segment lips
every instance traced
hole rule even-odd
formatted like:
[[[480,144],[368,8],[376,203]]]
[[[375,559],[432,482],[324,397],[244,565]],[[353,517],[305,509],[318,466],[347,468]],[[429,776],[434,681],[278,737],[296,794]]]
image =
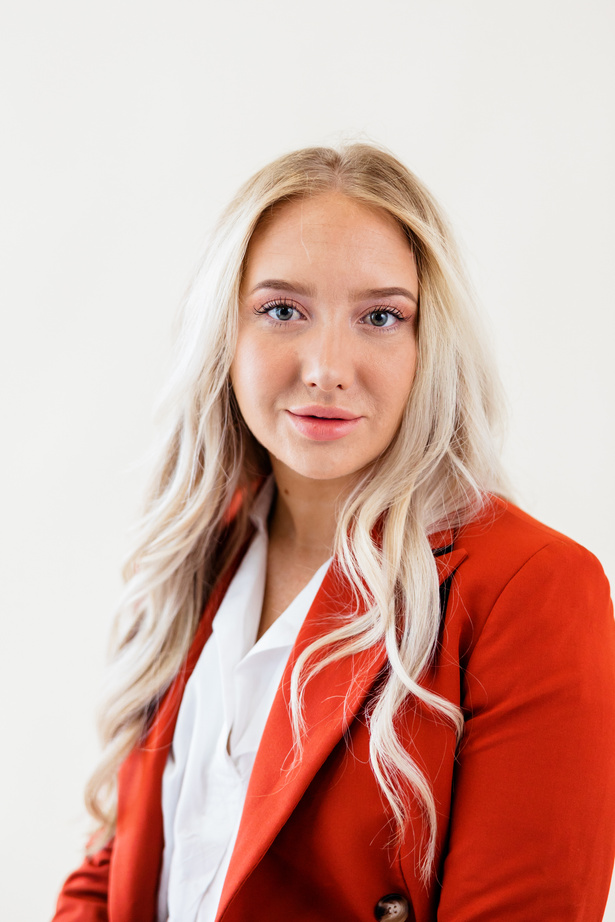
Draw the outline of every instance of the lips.
[[[295,416],[306,417],[313,417],[321,419],[334,419],[349,420],[361,418],[357,414],[339,407],[325,407],[316,405],[304,406],[306,407],[292,408],[288,411]]]
[[[308,440],[321,442],[340,439],[352,432],[361,422],[362,417],[354,414],[350,411],[335,407],[322,407],[314,405],[287,410],[288,418],[298,432]]]

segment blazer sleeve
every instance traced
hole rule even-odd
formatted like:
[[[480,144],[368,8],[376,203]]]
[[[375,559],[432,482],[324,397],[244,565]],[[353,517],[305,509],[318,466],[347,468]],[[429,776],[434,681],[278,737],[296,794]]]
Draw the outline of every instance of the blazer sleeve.
[[[67,878],[60,893],[52,922],[108,922],[107,902],[110,864],[113,843],[112,841],[92,856],[87,856],[82,865]]]
[[[528,922],[600,922],[607,899],[615,850],[615,634],[608,582],[597,559],[573,542],[554,541],[534,554],[507,583],[489,614],[467,664],[462,687],[466,726],[455,770],[449,845],[443,868],[438,922]]]

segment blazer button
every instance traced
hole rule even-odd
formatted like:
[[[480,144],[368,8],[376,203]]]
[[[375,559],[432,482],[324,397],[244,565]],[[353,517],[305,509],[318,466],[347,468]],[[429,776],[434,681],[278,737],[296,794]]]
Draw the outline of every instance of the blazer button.
[[[407,899],[403,896],[397,893],[393,893],[384,896],[379,900],[374,909],[374,915],[376,920],[395,920],[395,922],[406,922],[409,917],[409,905]]]

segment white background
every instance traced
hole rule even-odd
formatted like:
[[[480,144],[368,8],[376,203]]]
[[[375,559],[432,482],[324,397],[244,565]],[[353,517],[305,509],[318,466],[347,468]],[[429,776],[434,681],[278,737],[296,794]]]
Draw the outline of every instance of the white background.
[[[613,462],[614,216],[614,5],[608,0],[405,0],[173,2],[22,0],[4,6],[0,59],[3,90],[0,145],[2,309],[1,593],[2,783],[0,916],[18,922],[49,918],[63,877],[80,859],[86,824],[80,791],[97,755],[93,716],[111,613],[120,588],[119,570],[141,495],[143,472],[136,464],[153,440],[151,412],[168,366],[171,320],[197,260],[200,246],[218,211],[244,179],[269,159],[295,147],[366,136],[385,144],[421,176],[444,204],[464,244],[471,272],[488,313],[513,415],[506,458],[524,508],[593,549],[615,579]]]

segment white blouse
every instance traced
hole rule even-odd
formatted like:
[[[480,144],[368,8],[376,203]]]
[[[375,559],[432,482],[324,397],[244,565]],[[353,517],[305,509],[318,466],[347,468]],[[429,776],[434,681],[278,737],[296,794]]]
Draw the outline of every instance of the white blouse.
[[[213,620],[213,630],[186,685],[162,782],[162,803],[165,846],[158,901],[158,922],[213,922],[236,838],[253,764],[269,712],[298,632],[325,576],[330,560],[324,563],[301,592],[255,644],[264,596],[268,544],[267,518],[275,488],[272,476],[260,491],[250,516],[257,530]]]

